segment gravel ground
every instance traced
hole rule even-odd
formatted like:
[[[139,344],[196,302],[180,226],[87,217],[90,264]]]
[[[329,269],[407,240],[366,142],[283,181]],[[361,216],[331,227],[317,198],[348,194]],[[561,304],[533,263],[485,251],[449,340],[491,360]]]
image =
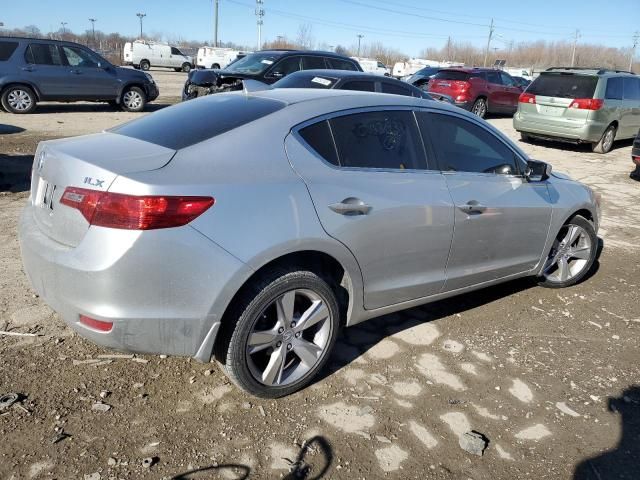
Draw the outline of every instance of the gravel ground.
[[[640,326],[639,183],[629,180],[631,142],[622,142],[607,156],[592,154],[588,148],[549,144],[520,144],[529,153],[595,188],[603,197],[602,241],[604,246],[596,271],[586,282],[565,290],[542,289],[526,279],[377,319],[344,331],[327,371],[308,389],[276,402],[249,397],[231,385],[215,364],[201,364],[186,358],[115,355],[76,336],[31,290],[21,268],[16,231],[17,218],[27,196],[29,172],[37,141],[99,131],[137,116],[90,104],[48,104],[29,116],[0,115],[0,330],[39,334],[33,337],[0,336],[0,394],[18,392],[22,400],[0,413],[0,478],[117,479],[160,478],[303,478],[584,479],[637,478],[640,461]],[[153,109],[177,100],[185,74],[154,71],[162,94]],[[472,455],[459,446],[468,430],[480,431],[489,442],[483,456]],[[515,139],[510,118],[494,118],[490,121]]]

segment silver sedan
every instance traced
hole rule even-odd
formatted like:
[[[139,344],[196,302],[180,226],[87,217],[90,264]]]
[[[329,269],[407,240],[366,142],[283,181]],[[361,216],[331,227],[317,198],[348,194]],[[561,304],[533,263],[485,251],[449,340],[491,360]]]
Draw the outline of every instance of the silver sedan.
[[[262,92],[218,94],[170,107],[100,134],[40,143],[34,158],[31,194],[20,221],[20,244],[25,269],[35,290],[81,335],[101,345],[125,351],[192,356],[202,361],[218,360],[234,383],[254,395],[277,398],[306,386],[326,362],[341,328],[375,317],[524,276],[534,276],[543,287],[567,287],[586,277],[596,259],[599,206],[590,188],[552,171],[549,165],[529,159],[516,145],[482,119],[440,102],[401,96],[332,90],[281,89]]]

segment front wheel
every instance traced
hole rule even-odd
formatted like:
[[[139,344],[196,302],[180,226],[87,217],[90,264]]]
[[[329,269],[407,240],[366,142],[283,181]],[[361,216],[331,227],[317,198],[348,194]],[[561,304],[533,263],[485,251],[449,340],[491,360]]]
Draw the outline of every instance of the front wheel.
[[[312,271],[280,271],[269,274],[246,291],[235,310],[237,321],[226,333],[227,340],[221,348],[226,348],[225,372],[234,383],[244,390],[259,397],[276,398],[290,394],[309,384],[328,359],[336,339],[339,327],[339,309],[335,294],[326,282]]]
[[[615,125],[610,125],[605,131],[599,142],[593,144],[592,148],[593,152],[597,153],[604,154],[608,153],[611,149],[613,145],[617,131]]]
[[[485,118],[487,111],[487,103],[486,99],[482,98],[478,98],[474,103],[472,107],[471,112],[481,118]]]
[[[146,96],[143,90],[138,87],[131,87],[127,89],[123,94],[121,102],[121,106],[124,111],[133,112],[141,112],[144,108],[146,104]]]
[[[7,112],[17,114],[25,114],[30,113],[36,108],[36,96],[32,89],[28,87],[20,85],[16,85],[7,88],[2,94],[1,98],[0,98],[2,106]]]
[[[589,221],[580,216],[575,216],[561,228],[554,242],[539,279],[539,285],[550,288],[564,288],[580,282],[588,273],[592,267],[596,257],[598,246],[598,239],[593,226]]]
[[[150,62],[146,60],[142,60],[139,65],[140,69],[141,69],[144,71],[148,71],[150,68]]]
[[[181,71],[185,73],[189,73],[191,70],[191,66],[189,63],[185,62],[185,64],[184,62],[181,68]]]

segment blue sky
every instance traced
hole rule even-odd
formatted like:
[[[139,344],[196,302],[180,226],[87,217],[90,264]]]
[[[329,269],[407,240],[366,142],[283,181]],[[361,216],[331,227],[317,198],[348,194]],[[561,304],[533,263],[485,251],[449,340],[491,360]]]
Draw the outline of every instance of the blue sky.
[[[295,40],[300,23],[312,24],[312,35],[317,43],[325,42],[329,45],[354,45],[358,33],[365,35],[363,42],[381,41],[410,55],[417,55],[423,48],[444,46],[448,35],[458,41],[465,41],[484,46],[491,17],[495,18],[497,36],[491,46],[505,49],[509,41],[554,40],[570,40],[576,28],[580,30],[581,42],[600,43],[616,47],[631,46],[633,32],[640,29],[640,0],[611,0],[604,3],[581,0],[539,0],[532,2],[513,0],[464,0],[432,2],[409,0],[264,0],[263,40],[270,40],[281,34]],[[79,32],[89,28],[89,17],[97,18],[96,28],[108,32],[114,31],[135,36],[139,28],[136,12],[145,12],[144,31],[161,32],[171,38],[198,39],[212,39],[212,0],[28,0],[28,18],[25,14],[24,4],[2,0],[3,7],[0,11],[0,22],[4,22],[5,28],[22,27],[26,24],[34,24],[44,31],[59,29],[61,21],[67,22],[67,28]],[[251,45],[256,43],[255,0],[220,0],[220,39]]]

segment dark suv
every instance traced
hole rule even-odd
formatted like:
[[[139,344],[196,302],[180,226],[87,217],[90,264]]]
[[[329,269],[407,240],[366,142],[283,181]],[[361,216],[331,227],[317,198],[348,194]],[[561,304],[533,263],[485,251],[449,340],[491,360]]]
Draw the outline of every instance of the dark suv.
[[[448,95],[452,97],[456,105],[466,109],[483,118],[488,113],[501,113],[514,114],[518,107],[518,99],[524,89],[507,73],[499,70],[476,68],[452,68],[441,70],[430,78],[427,91]]]
[[[360,65],[353,59],[340,55],[328,52],[288,50],[262,50],[236,60],[221,70],[208,69],[191,71],[185,84],[181,99],[186,100],[209,94],[227,91],[242,90],[242,80],[256,80],[269,85],[274,83],[287,75],[301,70],[324,69],[362,71]]]
[[[116,67],[96,53],[84,46],[75,43],[43,39],[0,37],[0,99],[2,107],[8,112],[25,114],[32,112],[39,101],[60,101],[64,102],[83,101],[107,102],[126,111],[138,112],[143,110],[146,103],[158,98],[158,89],[151,75],[131,69]]]

